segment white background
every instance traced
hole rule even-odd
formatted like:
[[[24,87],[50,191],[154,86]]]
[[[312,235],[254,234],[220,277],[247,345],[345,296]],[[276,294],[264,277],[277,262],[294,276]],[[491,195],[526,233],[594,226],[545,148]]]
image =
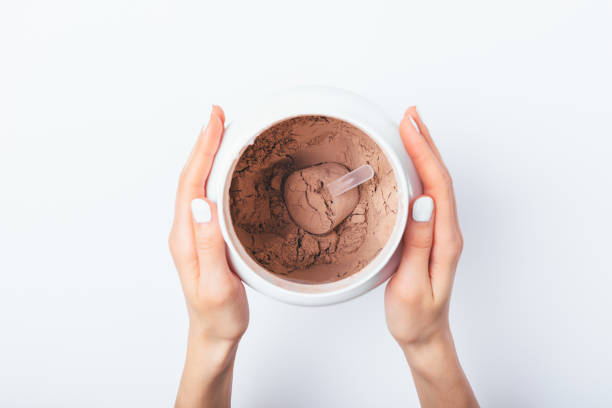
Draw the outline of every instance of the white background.
[[[405,108],[416,103],[429,126],[454,178],[465,245],[452,300],[451,321],[461,361],[483,407],[602,407],[612,405],[611,234],[612,40],[612,4],[607,1],[531,1],[310,2],[98,1],[12,1],[0,5],[0,407],[171,406],[183,364],[187,321],[181,289],[167,247],[177,176],[213,102],[223,106],[230,121],[271,93],[294,85],[327,84],[349,89],[370,98],[399,120]],[[310,309],[285,305],[248,290],[252,321],[237,354],[233,400],[235,407],[401,407],[418,405],[409,370],[384,321],[382,286],[360,298],[337,306]]]

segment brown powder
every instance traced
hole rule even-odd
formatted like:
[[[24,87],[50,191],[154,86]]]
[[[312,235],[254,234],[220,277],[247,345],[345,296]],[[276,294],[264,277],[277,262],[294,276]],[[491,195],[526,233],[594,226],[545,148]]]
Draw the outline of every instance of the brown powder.
[[[381,150],[364,132],[345,122],[333,118],[318,116],[302,116],[283,121],[264,131],[242,154],[235,168],[230,189],[230,211],[237,236],[248,253],[263,267],[288,279],[308,283],[332,282],[359,271],[383,248],[393,229],[398,206],[397,185],[391,166]],[[358,193],[345,193],[327,211],[331,218],[313,218],[309,226],[302,228],[296,221],[303,225],[309,222],[292,208],[293,219],[288,211],[283,191],[294,190],[310,190],[312,198],[317,199],[315,194],[324,194],[317,187],[322,181],[329,181],[321,170],[321,163],[340,165],[349,171],[367,163],[374,167],[375,177],[358,187]],[[285,184],[292,173],[307,173],[308,182],[301,186],[295,175]],[[292,198],[286,200],[292,205]]]
[[[297,170],[290,174],[284,182],[284,201],[290,216],[297,226],[312,234],[323,235],[328,233],[335,228],[352,213],[358,203],[359,196],[357,188],[352,189],[334,198],[326,187],[330,183],[350,172],[346,167],[338,163],[324,163]]]

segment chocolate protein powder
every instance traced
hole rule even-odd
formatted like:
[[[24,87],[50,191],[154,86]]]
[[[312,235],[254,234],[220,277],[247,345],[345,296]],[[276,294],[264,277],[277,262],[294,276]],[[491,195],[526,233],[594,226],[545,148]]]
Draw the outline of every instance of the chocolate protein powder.
[[[394,173],[382,150],[363,131],[341,120],[320,116],[300,116],[283,121],[265,130],[244,150],[235,167],[230,188],[230,210],[234,229],[242,245],[255,261],[268,270],[290,280],[305,283],[333,282],[356,272],[368,264],[385,245],[393,229],[398,208],[397,185]],[[364,164],[370,164],[375,172],[374,178],[356,188],[332,199],[324,188],[324,184]]]
[[[352,213],[358,203],[359,197],[358,189],[354,188],[334,198],[326,187],[329,183],[349,173],[348,169],[341,164],[328,162],[296,170],[287,177],[284,184],[284,201],[291,218],[299,227],[312,234],[323,235],[330,232]]]

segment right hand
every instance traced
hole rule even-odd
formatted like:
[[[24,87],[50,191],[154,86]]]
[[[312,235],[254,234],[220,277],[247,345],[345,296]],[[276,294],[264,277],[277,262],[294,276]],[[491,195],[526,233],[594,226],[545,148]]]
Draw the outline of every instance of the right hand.
[[[245,289],[239,277],[231,270],[226,258],[226,248],[220,229],[215,204],[206,199],[206,182],[223,135],[225,115],[219,106],[214,106],[207,127],[201,131],[195,146],[181,174],[176,200],[175,217],[169,240],[170,249],[179,274],[187,305],[190,322],[186,360],[175,406],[180,407],[230,407],[233,365],[238,344],[248,325],[249,312]]]
[[[213,343],[237,344],[247,327],[249,318],[248,304],[244,287],[239,277],[231,270],[226,258],[226,248],[218,222],[216,205],[205,198],[206,194],[205,185],[223,135],[225,115],[219,106],[214,106],[207,126],[202,130],[190,156],[181,174],[176,200],[175,217],[169,240],[170,249],[180,277],[188,309],[190,324],[190,337]]]

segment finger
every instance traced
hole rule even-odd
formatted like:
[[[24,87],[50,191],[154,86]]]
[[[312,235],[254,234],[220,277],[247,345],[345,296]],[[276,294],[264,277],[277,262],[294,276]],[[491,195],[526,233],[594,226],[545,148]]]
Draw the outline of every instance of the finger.
[[[405,115],[409,115],[413,122],[413,123],[417,128],[419,132],[425,139],[437,158],[440,163],[444,166],[444,163],[438,149],[433,140],[427,127],[420,116],[417,110],[416,106],[411,106],[406,111]]]
[[[197,261],[197,256],[194,246],[194,234],[191,218],[190,203],[192,199],[205,196],[205,184],[213,162],[216,151],[220,143],[223,131],[223,123],[224,115],[222,109],[214,105],[208,125],[202,130],[186,164],[181,174],[177,194],[175,208],[175,215],[172,234],[175,241],[180,241],[179,244],[175,244],[173,254],[176,263],[181,265]]]
[[[423,121],[415,105],[408,108],[405,114],[409,116],[412,121],[414,126],[418,129],[419,133],[423,136],[432,150],[434,154],[443,168],[448,174],[448,170],[443,160],[439,151],[432,138],[428,128]],[[456,205],[454,193],[451,195],[453,207],[456,214]]]
[[[405,116],[408,116],[412,121],[413,126],[415,126],[419,132],[427,142],[429,146],[438,160],[445,172],[448,174],[448,170],[443,160],[439,151],[432,138],[428,129],[417,110],[416,106],[412,106],[407,109]],[[455,210],[456,208],[454,193],[451,195],[453,207]]]
[[[219,106],[213,105],[212,111],[207,126],[203,128],[184,168],[182,174],[181,187],[185,187],[188,191],[197,190],[199,194],[205,187],[205,183],[213,163],[215,155],[222,139],[225,116],[223,111]]]
[[[400,132],[405,148],[412,160],[423,183],[424,193],[434,199],[436,218],[434,229],[434,238],[435,242],[430,255],[430,265],[436,265],[435,271],[430,266],[431,280],[434,291],[438,289],[446,293],[451,289],[458,256],[455,243],[460,239],[452,182],[448,173],[424,137],[417,129],[412,122],[410,115],[405,115],[400,125]]]
[[[400,124],[400,133],[403,144],[417,171],[425,189],[443,192],[444,188],[448,181],[448,174],[426,140],[418,130],[414,124],[410,115],[406,114]]]
[[[191,207],[193,219],[197,255],[198,257],[200,277],[209,276],[221,272],[227,271],[227,265],[225,249],[225,245],[220,228],[215,204],[204,199],[195,198],[191,203]]]
[[[431,196],[422,195],[413,201],[410,211],[411,215],[408,221],[404,235],[402,261],[399,270],[399,274],[406,274],[406,279],[410,279],[411,284],[424,285],[430,287],[429,265],[434,236],[434,202]]]

